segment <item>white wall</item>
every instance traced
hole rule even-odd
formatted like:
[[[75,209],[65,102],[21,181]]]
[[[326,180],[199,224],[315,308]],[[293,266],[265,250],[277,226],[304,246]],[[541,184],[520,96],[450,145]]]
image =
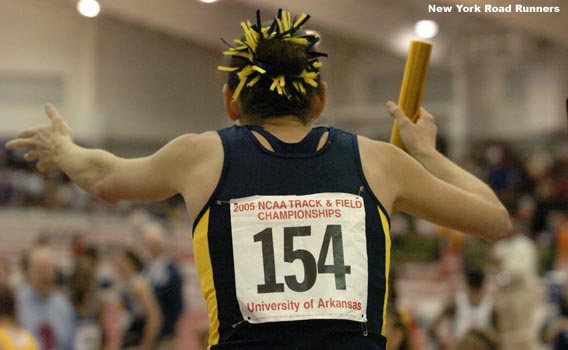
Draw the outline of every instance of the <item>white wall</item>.
[[[23,128],[45,122],[42,107],[48,98],[56,103],[75,131],[78,138],[89,143],[136,149],[145,144],[143,151],[152,150],[170,138],[186,132],[198,132],[230,125],[224,114],[220,90],[227,76],[215,69],[224,61],[221,52],[140,27],[108,16],[92,19],[81,18],[70,3],[38,0],[0,0],[0,135],[12,135]],[[449,140],[458,155],[466,153],[469,139],[495,137],[510,139],[539,137],[566,127],[563,99],[568,95],[568,66],[565,61],[566,51],[551,48],[541,52],[539,48],[529,50],[532,55],[505,57],[500,54],[470,51],[471,38],[455,38],[449,53],[455,53],[437,66],[432,66],[424,103],[438,118],[442,131],[449,135]],[[384,107],[384,99],[397,99],[405,59],[350,39],[323,32],[322,49],[331,55],[325,62],[323,74],[329,85],[329,95],[324,121],[370,136],[388,140],[392,123]],[[511,99],[507,73],[513,66],[522,77],[520,81],[522,97],[519,103]],[[533,39],[522,37],[522,42],[531,43]],[[382,84],[374,87],[372,79]],[[498,43],[487,47],[501,47]],[[491,37],[484,35],[480,41]]]
[[[42,107],[46,101],[46,96],[29,96],[24,100],[6,98],[13,95],[14,90],[19,88],[20,82],[33,84],[34,80],[47,81],[44,91],[50,96],[55,97],[59,108],[67,117],[79,136],[97,140],[101,135],[101,126],[95,117],[94,104],[94,93],[95,23],[76,15],[74,11],[56,6],[44,1],[22,0],[0,0],[0,47],[2,48],[0,56],[0,95],[8,96],[0,101],[0,120],[2,120],[1,133],[12,134],[23,128],[46,122]],[[50,86],[49,81],[61,81],[63,84]]]
[[[97,61],[98,82],[97,87],[97,102],[100,106],[101,115],[106,121],[106,136],[111,139],[144,140],[162,140],[188,132],[200,132],[221,127],[227,120],[224,111],[221,92],[225,74],[216,70],[217,65],[223,64],[223,58],[220,52],[197,46],[164,35],[148,32],[136,26],[131,26],[115,20],[102,20],[99,24],[99,43]]]

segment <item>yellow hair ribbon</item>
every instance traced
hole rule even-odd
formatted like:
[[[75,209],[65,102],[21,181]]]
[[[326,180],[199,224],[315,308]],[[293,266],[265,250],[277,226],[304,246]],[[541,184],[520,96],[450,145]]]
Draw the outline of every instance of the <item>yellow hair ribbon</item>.
[[[291,16],[290,12],[286,11],[283,11],[282,15],[283,19],[283,26],[285,31],[287,31],[291,29]]]
[[[302,82],[298,81],[294,81],[293,84],[297,91],[303,94],[307,93],[306,92],[305,87],[304,87]]]
[[[301,45],[306,45],[308,44],[308,40],[304,38],[290,37],[291,38],[286,38],[282,40],[286,41]]]
[[[238,97],[245,84],[246,79],[241,79],[239,82],[239,83],[233,94],[232,101],[235,102],[238,100]]]
[[[231,72],[239,69],[239,67],[230,67],[222,66],[218,66],[217,69],[221,71],[224,71]]]
[[[223,54],[228,55],[234,56],[238,56],[246,58],[250,61],[252,61],[253,58],[251,53],[249,52],[231,51],[224,51]]]
[[[233,98],[232,99],[233,101],[237,101],[239,95],[245,85],[248,76],[253,73],[253,71],[251,65],[247,65],[238,73],[237,74],[240,80],[238,85],[233,94]]]
[[[276,18],[276,19],[279,29],[280,32],[284,32],[282,22],[279,18]]]
[[[247,82],[247,87],[251,87],[255,85],[261,78],[263,76],[259,75],[256,75],[248,84]]]
[[[318,85],[317,81],[315,79],[318,75],[318,73],[316,72],[307,72],[305,69],[298,77],[304,80],[304,82],[314,87],[317,87]]]
[[[303,12],[299,18],[298,18],[294,24],[294,27],[296,27],[308,16],[304,13]]]
[[[241,26],[243,29],[245,36],[245,43],[250,47],[253,52],[255,53],[257,44],[256,35],[258,35],[251,27],[252,25],[250,21],[244,22],[245,21],[241,22]]]
[[[266,70],[256,65],[253,65],[252,68],[252,70],[257,72],[261,74],[265,74],[266,72]]]
[[[276,88],[279,95],[281,95],[284,93],[284,89],[283,88],[285,85],[285,77],[284,75],[280,75],[280,76],[273,78],[273,82],[270,87],[271,92],[272,91]]]
[[[244,42],[239,39],[234,39],[233,42],[240,45],[240,46],[232,48],[231,49],[239,51],[243,50],[248,48],[248,47]]]

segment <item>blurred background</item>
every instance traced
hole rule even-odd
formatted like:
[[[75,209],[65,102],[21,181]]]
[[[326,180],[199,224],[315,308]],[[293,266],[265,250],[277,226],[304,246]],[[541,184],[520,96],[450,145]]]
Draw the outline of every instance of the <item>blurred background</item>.
[[[386,100],[397,100],[409,41],[420,37],[434,44],[423,104],[437,118],[441,151],[489,184],[507,206],[516,226],[514,237],[494,245],[397,213],[392,213],[392,300],[389,310],[390,349],[568,349],[568,181],[568,144],[566,99],[568,95],[568,2],[561,0],[529,0],[513,3],[529,6],[559,6],[559,13],[458,13],[455,5],[483,5],[482,0],[289,0],[282,2],[267,0],[0,0],[0,139],[3,143],[25,128],[47,122],[42,108],[47,101],[55,104],[74,131],[76,142],[86,146],[103,148],[125,157],[148,156],[178,134],[223,128],[230,125],[223,108],[221,91],[226,75],[215,68],[224,62],[222,37],[229,41],[240,34],[240,20],[254,18],[257,7],[268,21],[280,6],[294,14],[311,13],[309,28],[321,34],[320,50],[330,55],[324,60],[323,77],[328,85],[328,102],[321,124],[334,126],[387,142],[392,124],[384,106]],[[142,313],[127,306],[137,295],[121,283],[139,275],[149,283],[161,312],[160,349],[204,349],[203,338],[209,324],[193,262],[191,224],[180,197],[153,204],[122,202],[109,207],[76,187],[61,173],[40,174],[22,160],[23,153],[0,149],[0,282],[11,286],[20,304],[25,299],[25,288],[35,289],[33,265],[54,267],[49,289],[71,306],[72,328],[67,347],[59,347],[65,337],[54,324],[35,335],[42,349],[117,349],[127,347],[128,333],[139,316],[151,325],[154,312],[142,302]],[[19,308],[16,322],[36,333],[35,324]],[[430,6],[453,7],[452,13],[435,13]],[[166,310],[175,293],[178,312]],[[509,6],[508,0],[492,0],[492,6]]]

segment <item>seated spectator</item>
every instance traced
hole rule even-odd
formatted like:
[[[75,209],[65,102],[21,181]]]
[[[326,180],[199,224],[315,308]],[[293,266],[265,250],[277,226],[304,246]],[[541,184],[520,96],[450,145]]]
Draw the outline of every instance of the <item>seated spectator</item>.
[[[40,350],[34,337],[31,333],[20,327],[16,319],[16,304],[14,294],[11,288],[4,284],[0,284],[0,349],[5,350]]]
[[[130,348],[138,350],[151,350],[156,349],[157,342],[162,325],[162,319],[159,307],[149,283],[142,273],[144,265],[142,260],[133,250],[126,248],[119,248],[115,253],[115,266],[119,279],[122,283],[120,290],[123,311],[121,316],[122,334],[123,339],[122,344],[122,348]]]
[[[18,319],[22,326],[33,334],[39,341],[41,350],[69,350],[73,349],[75,326],[75,316],[72,305],[67,297],[55,289],[55,261],[53,253],[50,248],[45,246],[34,248],[26,257],[25,271],[27,282],[17,290],[17,303]]]

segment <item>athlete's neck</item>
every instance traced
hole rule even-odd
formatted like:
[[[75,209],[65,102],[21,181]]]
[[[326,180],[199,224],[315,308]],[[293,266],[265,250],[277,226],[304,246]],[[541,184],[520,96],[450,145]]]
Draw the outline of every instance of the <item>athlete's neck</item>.
[[[309,133],[313,126],[311,121],[305,124],[299,119],[293,116],[282,116],[284,117],[271,118],[262,122],[260,126],[267,131],[275,136],[282,141],[290,143],[295,143],[300,141]]]

